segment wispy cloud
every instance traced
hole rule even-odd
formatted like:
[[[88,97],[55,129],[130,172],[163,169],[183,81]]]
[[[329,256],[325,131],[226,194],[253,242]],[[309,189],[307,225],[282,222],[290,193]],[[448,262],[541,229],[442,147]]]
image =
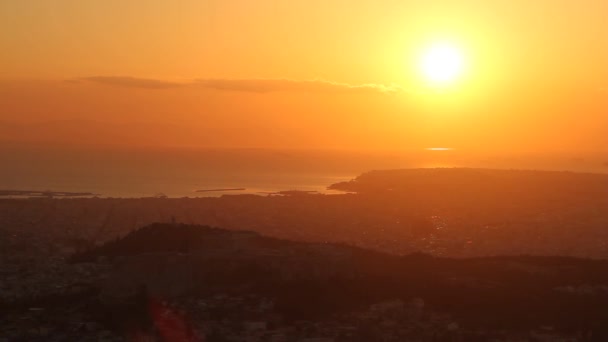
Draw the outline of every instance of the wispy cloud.
[[[265,93],[274,92],[313,92],[318,93],[341,92],[378,93],[392,93],[404,91],[402,88],[396,85],[389,85],[368,83],[364,84],[353,84],[343,83],[321,80],[300,80],[278,79],[199,79],[189,82],[181,83],[162,80],[137,78],[133,77],[99,76],[94,76],[77,79],[79,80],[112,86],[153,89],[165,89],[181,87],[195,87],[225,91]]]
[[[201,79],[196,81],[198,85],[208,88],[220,90],[264,93],[281,91],[296,92],[373,92],[388,93],[402,91],[400,87],[393,85],[371,84],[351,84],[319,80],[300,80],[278,79]]]

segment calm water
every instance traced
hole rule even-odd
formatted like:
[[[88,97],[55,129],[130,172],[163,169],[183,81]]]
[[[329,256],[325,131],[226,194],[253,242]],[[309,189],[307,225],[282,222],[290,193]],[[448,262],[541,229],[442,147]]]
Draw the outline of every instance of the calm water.
[[[170,197],[218,196],[224,193],[251,193],[296,190],[327,192],[326,187],[331,184],[351,179],[364,172],[375,169],[426,167],[473,167],[562,170],[603,173],[608,172],[603,156],[528,156],[463,158],[457,151],[427,151],[407,153],[368,153],[325,151],[216,150],[121,151],[47,148],[0,148],[0,189],[23,190],[81,191],[97,193],[105,197],[147,197],[162,193]],[[195,189],[246,188],[246,191],[196,193]]]

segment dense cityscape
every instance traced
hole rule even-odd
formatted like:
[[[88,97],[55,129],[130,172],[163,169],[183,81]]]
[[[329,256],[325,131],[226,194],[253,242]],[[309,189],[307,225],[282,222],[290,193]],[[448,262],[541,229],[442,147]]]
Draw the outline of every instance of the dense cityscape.
[[[355,294],[360,290],[343,285],[339,292],[315,292],[316,285],[329,290],[345,278],[347,284],[385,266],[362,266],[384,259],[377,265],[393,265],[393,255],[433,269],[443,269],[441,257],[461,258],[466,264],[488,263],[488,270],[505,267],[506,272],[518,272],[525,278],[561,275],[540,297],[592,298],[596,304],[608,298],[608,278],[594,271],[579,273],[597,276],[581,278],[569,269],[605,267],[586,259],[562,259],[567,256],[605,260],[608,254],[606,233],[608,177],[582,174],[462,169],[437,169],[365,174],[351,182],[332,185],[350,193],[339,195],[321,195],[295,191],[279,195],[231,195],[218,198],[152,198],[130,199],[94,198],[37,198],[0,200],[1,242],[0,255],[0,305],[7,307],[1,328],[4,340],[96,340],[111,341],[157,339],[171,341],[471,341],[599,341],[603,330],[589,326],[563,327],[557,317],[517,328],[491,324],[458,314],[458,304],[444,304],[436,294],[414,289],[403,292],[380,291],[388,296]],[[519,286],[509,280],[471,273],[446,278],[448,289],[455,285],[463,295],[470,289],[480,293],[488,289]],[[290,293],[312,281],[299,290],[303,298],[312,295],[310,304],[285,296],[273,286],[288,286]],[[483,259],[496,255],[561,256],[555,259]],[[413,274],[422,282],[427,271],[404,269],[382,272],[402,275]],[[127,327],[107,317],[131,312],[121,321],[133,323]],[[533,195],[523,191],[533,181],[538,188]],[[472,184],[485,191],[466,196]],[[370,294],[386,285],[367,285]],[[180,238],[181,227],[186,227],[187,239]],[[351,293],[349,299],[340,299],[340,292]],[[352,304],[342,308],[334,300]],[[201,227],[192,224],[202,224],[223,229]],[[316,315],[315,306],[326,314]],[[542,318],[546,309],[539,303]],[[501,200],[508,190],[509,200]],[[408,185],[412,180],[419,188]]]

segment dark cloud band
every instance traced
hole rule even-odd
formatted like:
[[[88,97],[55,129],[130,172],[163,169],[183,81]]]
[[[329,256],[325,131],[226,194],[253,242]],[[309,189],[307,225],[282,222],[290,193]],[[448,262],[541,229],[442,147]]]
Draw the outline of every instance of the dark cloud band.
[[[396,85],[370,84],[360,84],[356,85],[320,80],[300,80],[278,79],[198,79],[192,82],[184,83],[180,83],[161,80],[136,78],[130,77],[93,76],[79,79],[87,81],[112,86],[117,86],[137,88],[158,89],[164,89],[182,87],[196,87],[226,91],[251,92],[259,93],[280,92],[317,92],[321,93],[336,92],[389,93],[400,92],[404,90]]]

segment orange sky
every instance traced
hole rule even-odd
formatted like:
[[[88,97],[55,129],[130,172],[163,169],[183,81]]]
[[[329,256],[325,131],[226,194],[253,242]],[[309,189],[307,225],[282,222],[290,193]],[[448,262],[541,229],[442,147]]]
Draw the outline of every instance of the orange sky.
[[[497,149],[570,151],[599,149],[608,144],[608,1],[541,0],[537,1],[499,1],[293,0],[193,0],[173,1],[100,0],[0,1],[0,122],[28,124],[22,131],[0,127],[0,140],[56,139],[80,124],[88,129],[98,123],[119,125],[111,129],[127,134],[151,124],[172,127],[163,133],[153,130],[120,140],[125,144],[319,148],[394,149],[445,146],[467,149]],[[416,67],[416,60],[425,47],[437,40],[450,42],[462,50],[467,66],[461,78],[440,92],[427,88]],[[31,124],[59,120],[73,120],[40,128]],[[98,141],[108,143],[112,135]]]

